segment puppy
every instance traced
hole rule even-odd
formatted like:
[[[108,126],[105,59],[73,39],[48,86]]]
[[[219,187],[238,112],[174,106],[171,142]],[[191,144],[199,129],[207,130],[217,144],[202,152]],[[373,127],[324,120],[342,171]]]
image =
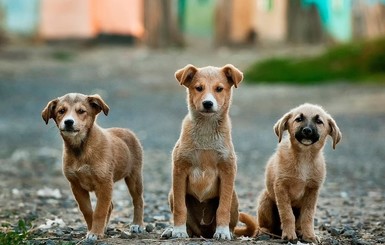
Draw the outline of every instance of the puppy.
[[[53,119],[59,129],[64,142],[63,159],[63,171],[70,184],[74,196],[87,224],[88,230],[86,240],[95,240],[103,236],[113,208],[112,199],[113,183],[124,178],[133,200],[134,210],[133,224],[131,228],[131,232],[140,232],[143,225],[143,196],[142,173],[142,148],[137,138],[131,131],[121,128],[104,129],[96,124],[96,117],[102,111],[107,116],[109,108],[99,95],[86,95],[75,93],[70,93],[49,102],[42,112],[43,120],[48,124],[49,119]],[[96,193],[97,202],[94,212],[92,208],[89,193],[93,191]]]
[[[324,158],[322,151],[328,135],[332,136],[333,142],[333,150],[341,138],[341,133],[336,123],[330,115],[319,106],[310,104],[303,104],[284,115],[274,126],[274,130],[279,139],[279,144],[275,154],[273,154],[267,164],[266,171],[266,188],[260,196],[257,212],[258,225],[261,232],[266,232],[280,235],[283,239],[292,241],[297,240],[297,233],[304,241],[318,243],[319,239],[315,234],[313,225],[316,206],[318,195],[325,178],[326,170]],[[283,138],[283,134],[286,129],[288,132],[288,137]]]
[[[237,168],[236,159],[231,137],[231,124],[229,114],[232,92],[232,86],[237,87],[243,79],[243,74],[232,65],[228,64],[221,68],[212,67],[197,68],[190,64],[175,73],[176,80],[187,88],[187,99],[189,114],[183,119],[181,134],[173,150],[172,157],[172,188],[169,195],[169,203],[173,216],[174,226],[165,230],[161,237],[171,238],[186,238],[194,236],[230,240],[232,236],[232,232],[238,220],[238,200],[234,188],[234,182]]]

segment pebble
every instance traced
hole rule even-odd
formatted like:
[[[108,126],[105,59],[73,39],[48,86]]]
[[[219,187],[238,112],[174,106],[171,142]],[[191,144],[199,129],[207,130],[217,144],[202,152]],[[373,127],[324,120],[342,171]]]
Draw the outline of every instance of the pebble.
[[[263,234],[259,236],[255,239],[258,241],[265,241],[270,240],[270,236],[266,234]]]
[[[146,232],[150,232],[149,233],[153,231],[155,227],[151,224],[147,224],[145,228]]]
[[[359,239],[352,239],[351,244],[354,245],[369,245],[370,243],[363,241]]]
[[[334,227],[330,227],[332,228],[328,228],[330,229],[328,230],[332,236],[339,236],[341,234],[341,230]]]
[[[351,238],[355,236],[356,236],[356,232],[353,230],[345,230],[342,234],[344,237]]]
[[[340,244],[339,241],[333,238],[327,238],[323,240],[322,243],[324,245],[338,245]]]
[[[160,222],[156,222],[155,225],[156,228],[159,229],[164,229],[169,226],[167,223]]]

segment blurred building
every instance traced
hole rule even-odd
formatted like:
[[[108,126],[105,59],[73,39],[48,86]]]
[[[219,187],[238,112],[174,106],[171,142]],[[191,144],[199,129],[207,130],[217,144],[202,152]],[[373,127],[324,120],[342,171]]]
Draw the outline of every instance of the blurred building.
[[[216,45],[251,45],[257,42],[279,42],[314,43],[327,41],[340,42],[346,42],[356,38],[376,38],[385,34],[385,0],[243,0],[239,1],[233,0],[0,0],[0,35],[12,37],[37,37],[41,40],[86,39],[92,39],[101,34],[107,34],[129,36],[152,47],[161,47],[173,45],[182,45],[192,39],[212,40]]]

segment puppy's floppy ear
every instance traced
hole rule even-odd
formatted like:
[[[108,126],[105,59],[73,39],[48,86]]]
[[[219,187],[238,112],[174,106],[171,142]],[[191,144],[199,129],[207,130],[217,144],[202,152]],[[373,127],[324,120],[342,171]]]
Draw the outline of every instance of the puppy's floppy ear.
[[[330,126],[330,130],[329,134],[332,138],[333,140],[333,144],[332,146],[334,150],[335,148],[337,143],[341,140],[342,136],[342,134],[339,128],[334,120],[330,117],[328,120],[329,126]]]
[[[48,103],[41,113],[42,117],[47,125],[50,118],[54,118],[54,111],[59,100],[60,99],[55,99],[48,102]]]
[[[183,85],[187,87],[189,86],[193,79],[193,78],[198,70],[196,67],[190,64],[188,65],[187,65],[183,68],[176,71],[175,74],[175,78],[179,81],[180,85]]]
[[[228,64],[223,67],[222,66],[222,70],[227,78],[231,85],[233,85],[237,88],[239,83],[243,80],[243,73],[231,64]]]
[[[108,106],[98,94],[93,94],[95,95],[89,95],[87,98],[92,107],[94,107],[97,111],[97,113],[100,113],[100,111],[104,111],[102,112],[106,115],[108,115],[109,109],[109,107]]]
[[[276,135],[278,136],[279,140],[279,142],[281,142],[283,134],[284,131],[288,129],[287,123],[290,118],[292,117],[292,113],[290,112],[288,113],[286,113],[282,118],[278,120],[274,126],[274,130]]]

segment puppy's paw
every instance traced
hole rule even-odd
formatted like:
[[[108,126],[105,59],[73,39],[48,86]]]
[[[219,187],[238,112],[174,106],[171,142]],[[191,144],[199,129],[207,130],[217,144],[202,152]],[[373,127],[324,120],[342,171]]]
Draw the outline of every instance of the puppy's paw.
[[[282,233],[282,238],[283,240],[287,240],[291,242],[297,243],[298,239],[296,234],[295,231],[290,232],[283,230]]]
[[[136,234],[144,232],[143,231],[143,227],[139,226],[141,225],[133,224],[135,225],[131,225],[130,228],[130,232],[132,233],[136,233]]]
[[[85,242],[86,241],[87,243],[91,243],[91,244],[97,240],[98,239],[98,235],[94,233],[90,232],[88,232],[86,236]]]
[[[315,244],[319,244],[320,242],[320,238],[317,236],[313,234],[312,236],[305,236],[305,234],[302,238],[302,240],[307,241],[305,242],[310,242]]]
[[[214,239],[221,240],[230,240],[232,239],[232,235],[231,234],[228,226],[220,226],[218,227],[217,227],[215,232],[213,236]]]
[[[182,225],[180,226],[174,226],[173,230],[172,231],[172,238],[189,238],[189,237],[186,230],[186,225]]]
[[[165,229],[166,230],[162,233],[161,237],[164,238],[168,239],[169,238],[189,238],[189,237],[186,231],[186,226],[184,225],[181,226],[169,227]]]

